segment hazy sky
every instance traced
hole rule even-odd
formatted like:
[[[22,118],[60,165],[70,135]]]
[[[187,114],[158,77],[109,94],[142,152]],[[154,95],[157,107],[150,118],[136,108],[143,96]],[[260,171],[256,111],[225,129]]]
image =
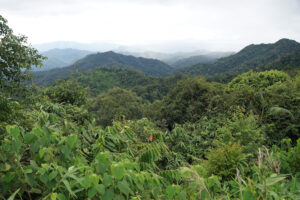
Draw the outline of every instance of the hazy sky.
[[[237,50],[251,43],[267,43],[274,42],[281,38],[288,38],[300,41],[300,0],[0,0],[0,14],[4,16],[16,33],[22,33],[29,37],[29,41],[34,44],[56,41],[70,41],[85,42],[106,41],[126,45],[149,45],[175,43],[175,41],[182,43],[191,43],[199,45],[199,49],[222,50]]]

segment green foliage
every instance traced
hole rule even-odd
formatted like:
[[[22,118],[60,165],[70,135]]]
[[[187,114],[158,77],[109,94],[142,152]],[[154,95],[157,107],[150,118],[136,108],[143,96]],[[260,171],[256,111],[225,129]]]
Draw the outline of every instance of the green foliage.
[[[142,117],[142,99],[137,96],[134,92],[128,91],[117,87],[112,89],[111,89],[106,93],[104,93],[95,98],[90,107],[89,110],[95,113],[99,118],[99,123],[104,126],[111,125],[113,120],[113,119],[123,117],[127,119],[138,119]]]
[[[245,165],[245,155],[242,151],[242,146],[238,143],[233,143],[229,142],[229,143],[215,149],[211,149],[207,157],[208,157],[207,164],[208,174],[212,174],[217,175],[223,178],[224,179],[230,179],[234,178],[236,173],[236,169],[241,167],[241,166]]]
[[[44,58],[44,57],[38,54],[37,50],[33,48],[27,44],[27,38],[22,35],[14,35],[13,31],[7,24],[7,20],[0,15],[0,44],[1,42],[0,51],[0,89],[1,91],[6,88],[11,88],[13,83],[18,83],[29,78],[29,73],[28,75],[27,70],[31,69],[31,65],[42,65],[41,62]]]
[[[227,144],[231,142],[237,142],[241,144],[242,146],[243,153],[247,154],[247,156],[252,157],[256,156],[257,150],[260,147],[265,143],[265,137],[263,132],[258,125],[258,123],[254,116],[252,116],[246,117],[241,114],[237,116],[235,116],[233,120],[227,120],[225,124],[217,129],[217,139],[214,143],[218,146],[222,146],[224,143]]]
[[[239,52],[233,55],[226,57],[222,58],[211,64],[198,64],[193,66],[180,69],[179,71],[188,74],[201,74],[205,76],[224,75],[228,77],[224,79],[227,81],[231,79],[235,76],[250,70],[260,70],[264,67],[261,67],[271,63],[282,56],[292,53],[300,51],[300,44],[295,41],[286,39],[282,39],[273,44],[268,44],[250,45],[246,47]],[[274,68],[268,68],[269,71]],[[279,69],[277,67],[273,69]]]
[[[89,72],[78,74],[74,74],[73,78],[77,80],[81,84],[88,89],[92,96],[96,96],[104,92],[106,92],[110,89],[114,87],[119,87],[125,89],[131,90],[137,93],[137,95],[144,99],[152,102],[158,99],[162,99],[176,83],[176,82],[185,77],[181,75],[175,75],[167,78],[148,76],[139,71],[132,69],[114,68],[102,67]]]
[[[280,71],[274,70],[270,70],[272,71],[268,71],[256,73],[252,71],[242,74],[233,79],[229,84],[228,82],[228,88],[234,90],[236,90],[247,87],[258,89],[264,88],[265,89],[271,86],[289,81],[289,76],[285,73]]]
[[[75,74],[71,80],[58,82],[53,86],[41,89],[37,87],[13,87],[23,92],[19,95],[11,97],[7,93],[15,93],[14,89],[0,95],[0,199],[48,199],[55,200],[78,199],[174,199],[179,200],[196,199],[300,199],[299,165],[300,161],[299,116],[300,78],[299,74],[291,78],[283,72],[273,71],[256,73],[250,72],[240,75],[227,85],[208,82],[201,77],[191,78],[176,76],[168,78],[152,78],[133,70],[107,69],[96,70],[86,74]],[[276,55],[297,48],[298,44],[282,39],[271,52]],[[260,57],[265,52],[267,61],[270,57],[270,45],[262,45],[256,51],[244,50],[250,54],[246,58]],[[106,53],[121,62],[124,57]],[[95,97],[89,96],[84,88],[89,88]],[[290,46],[289,50],[282,50],[283,46]],[[95,62],[102,54],[93,57]],[[97,83],[100,79],[104,79],[101,85]],[[123,89],[117,87],[109,89],[119,84]],[[174,87],[177,81],[184,78]],[[96,126],[97,121],[102,126]]]
[[[290,75],[294,75],[295,74],[294,72],[300,69],[300,51],[298,51],[293,53],[287,54],[279,58],[272,62],[267,65],[262,66],[257,70],[262,71],[273,69],[285,71],[289,73]]]
[[[86,90],[76,81],[72,80],[65,81],[63,80],[59,82],[54,86],[49,87],[45,89],[45,95],[47,95],[53,102],[58,103],[65,104],[69,104],[73,105],[80,106],[86,103],[87,99],[87,94]]]
[[[216,95],[219,89],[214,85],[207,82],[202,78],[200,77],[198,78],[194,78],[183,80],[178,82],[175,88],[163,99],[162,114],[167,123],[168,127],[172,127],[176,123],[181,124],[188,121],[193,122],[197,121],[207,110],[209,106],[214,95]]]
[[[124,68],[128,68],[138,70],[142,72],[147,75],[154,76],[162,77],[167,76],[172,74],[173,68],[166,64],[158,60],[152,59],[148,59],[140,57],[126,56],[121,54],[115,53],[110,51],[110,52],[91,54],[77,61],[72,65],[43,72],[36,72],[32,73],[34,77],[34,81],[37,85],[42,86],[48,85],[54,83],[55,79],[62,78],[67,78],[72,74],[69,72],[85,72],[93,70],[102,67],[115,68],[113,67]]]
[[[274,151],[276,152],[279,159],[280,160],[281,170],[284,173],[290,173],[295,174],[300,172],[300,139],[297,140],[297,144],[293,147],[291,144],[291,140],[289,139],[283,139],[282,142],[281,147],[279,148],[276,146],[273,147]]]

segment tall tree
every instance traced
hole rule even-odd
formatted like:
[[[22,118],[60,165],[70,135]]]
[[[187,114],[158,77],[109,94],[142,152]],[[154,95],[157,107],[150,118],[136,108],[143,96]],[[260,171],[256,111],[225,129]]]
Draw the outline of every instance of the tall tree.
[[[38,55],[38,51],[30,46],[27,42],[27,37],[23,35],[15,35],[12,29],[7,25],[7,21],[4,17],[0,15],[0,90],[2,90],[15,84],[15,83],[19,84],[24,80],[28,80],[30,77],[28,71],[33,65],[38,66],[42,66],[42,60],[46,58],[39,54]]]

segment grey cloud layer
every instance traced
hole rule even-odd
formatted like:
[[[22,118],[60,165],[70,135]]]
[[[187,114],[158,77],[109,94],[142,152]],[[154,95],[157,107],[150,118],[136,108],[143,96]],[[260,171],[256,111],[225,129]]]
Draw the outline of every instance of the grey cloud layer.
[[[35,38],[44,36],[44,41],[64,40],[69,37],[59,38],[60,34],[56,34],[50,31],[58,29],[66,35],[71,34],[79,28],[69,22],[68,30],[64,30],[64,25],[59,25],[59,21],[70,22],[67,20],[80,20],[81,16],[91,24],[84,24],[88,32],[83,32],[75,39],[80,42],[84,38],[90,38],[97,41],[101,37],[102,29],[109,33],[105,37],[111,40],[126,40],[130,34],[135,34],[139,33],[140,40],[165,40],[170,33],[174,35],[178,34],[178,38],[194,41],[206,41],[204,48],[209,46],[208,43],[217,48],[226,47],[230,44],[236,47],[241,47],[250,43],[273,42],[283,37],[294,39],[300,41],[300,0],[0,0],[0,13],[6,13],[14,18],[14,23],[15,27],[21,27],[21,21],[25,19],[30,23],[34,19],[43,17],[47,18],[47,22],[39,22],[35,20],[36,26],[42,26],[37,23],[47,23],[48,27],[44,25],[45,32],[41,31],[39,27],[32,26],[27,28],[23,26],[20,30],[22,34],[23,29]],[[124,4],[128,10],[128,5],[138,6],[143,11],[131,10],[130,17],[123,19],[127,12],[122,12],[119,17],[120,8],[122,11]],[[110,11],[106,12],[105,18],[97,14],[102,12],[106,5],[110,5]],[[147,23],[141,27],[154,32],[146,34],[137,27],[141,23]],[[116,35],[117,27],[130,27],[126,30],[127,36],[123,29],[120,35]],[[159,31],[165,38],[150,38]],[[85,34],[90,32],[100,33],[90,36]],[[174,13],[176,7],[180,8],[178,12]],[[156,8],[161,10],[158,15]],[[147,9],[152,12],[143,12]],[[135,19],[141,20],[138,24]]]

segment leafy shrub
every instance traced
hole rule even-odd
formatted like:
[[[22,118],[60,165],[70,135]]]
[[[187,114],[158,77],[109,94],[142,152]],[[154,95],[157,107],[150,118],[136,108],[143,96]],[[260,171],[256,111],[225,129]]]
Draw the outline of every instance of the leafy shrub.
[[[221,177],[225,180],[232,179],[234,178],[236,173],[236,169],[243,165],[245,165],[245,155],[242,151],[242,146],[238,143],[233,143],[229,142],[228,144],[224,144],[222,147],[214,148],[216,149],[211,149],[207,156],[208,158],[206,165],[206,167],[208,170],[208,174],[213,174]]]
[[[297,144],[293,147],[291,144],[291,139],[284,139],[282,141],[280,149],[275,146],[273,151],[277,151],[277,157],[279,158],[281,165],[281,169],[282,173],[290,173],[295,174],[300,172],[300,139],[297,140]]]
[[[258,73],[251,71],[247,72],[240,75],[235,78],[229,83],[228,84],[228,88],[236,90],[239,89],[249,86],[249,87],[258,89],[261,88],[266,88],[275,84],[278,84],[283,83],[291,79],[290,78],[285,72],[283,72],[275,70],[269,70],[271,71],[259,72]]]
[[[242,114],[238,115],[237,115],[231,120],[227,120],[225,124],[217,129],[217,139],[214,143],[217,145],[221,145],[232,142],[239,142],[241,145],[244,153],[250,158],[256,158],[257,151],[259,147],[263,145],[265,141],[265,137],[263,132],[255,118],[255,116],[251,115],[247,117]]]
[[[45,96],[46,94],[53,102],[65,104],[70,104],[78,106],[80,106],[86,103],[87,99],[87,93],[85,89],[80,85],[79,85],[77,81],[71,80],[63,80],[59,82],[54,86],[48,87],[45,92]]]
[[[143,111],[142,103],[142,99],[133,92],[123,89],[117,87],[112,89],[111,89],[106,93],[101,94],[97,97],[93,101],[89,108],[90,111],[96,114],[99,118],[99,123],[104,126],[111,125],[114,119],[124,117],[129,120],[136,119],[141,119]]]
[[[169,129],[173,128],[175,123],[182,124],[186,122],[195,122],[200,119],[202,115],[206,112],[210,104],[212,97],[218,93],[219,89],[212,84],[205,81],[205,79],[201,77],[193,78],[183,80],[178,82],[175,88],[169,92],[167,96],[163,100],[162,113],[163,117],[166,121]]]

